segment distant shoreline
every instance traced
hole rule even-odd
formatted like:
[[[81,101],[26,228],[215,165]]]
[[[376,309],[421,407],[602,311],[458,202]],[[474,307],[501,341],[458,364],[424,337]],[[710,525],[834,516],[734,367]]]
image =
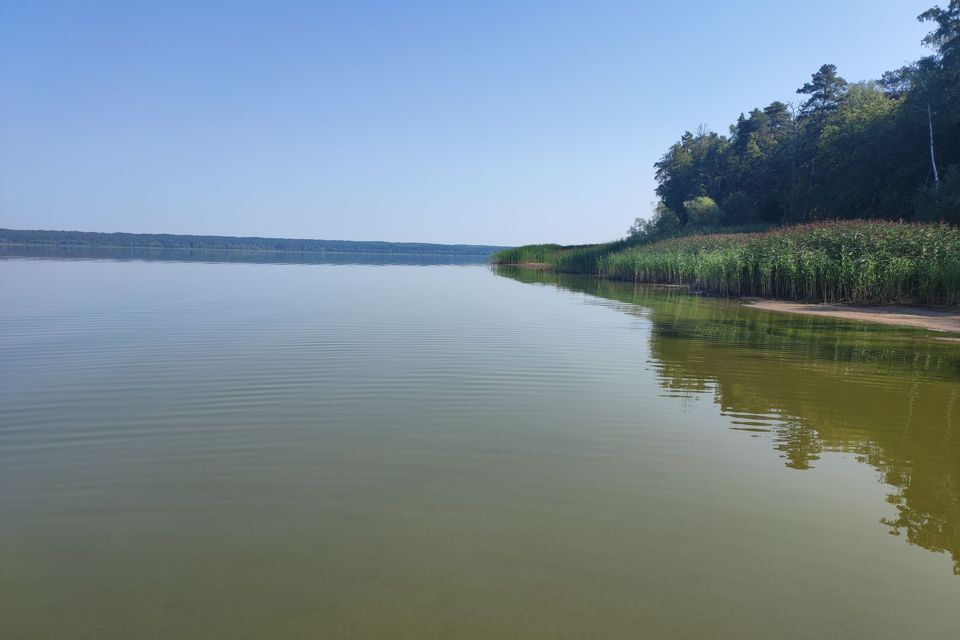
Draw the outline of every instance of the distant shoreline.
[[[95,250],[154,251],[204,252],[252,253],[275,254],[318,254],[384,256],[425,256],[477,258],[489,257],[487,253],[456,253],[438,252],[428,253],[424,252],[382,251],[370,251],[322,249],[269,249],[225,248],[144,246],[136,245],[105,245],[83,244],[35,243],[20,243],[0,242],[0,249],[8,247],[15,248],[22,248],[80,250],[86,249]]]
[[[8,244],[0,244],[0,261],[15,259],[42,260],[164,262],[191,263],[228,263],[303,265],[403,265],[416,266],[439,265],[489,265],[489,255],[478,254],[377,252],[352,252],[348,250],[302,251],[255,249],[225,249],[174,247],[137,247],[53,244]]]
[[[279,238],[167,234],[140,234],[120,232],[97,232],[0,229],[0,246],[20,246],[86,248],[241,251],[248,252],[325,253],[349,253],[391,255],[396,254],[411,255],[489,256],[507,247],[489,245],[370,241]]]

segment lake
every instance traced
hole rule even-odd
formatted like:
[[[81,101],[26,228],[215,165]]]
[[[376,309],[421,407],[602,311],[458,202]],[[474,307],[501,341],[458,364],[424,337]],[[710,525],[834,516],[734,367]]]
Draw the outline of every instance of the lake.
[[[354,257],[318,259],[37,252],[10,249],[0,261],[0,632],[3,638],[822,638],[960,638],[960,346],[920,331],[770,313],[682,292],[448,260]]]

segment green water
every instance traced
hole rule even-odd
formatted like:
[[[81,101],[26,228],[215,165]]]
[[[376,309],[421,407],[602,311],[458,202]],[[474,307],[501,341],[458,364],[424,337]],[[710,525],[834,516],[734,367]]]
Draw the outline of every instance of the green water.
[[[19,254],[0,261],[0,638],[956,638],[960,631],[960,346],[922,332],[760,312],[733,303],[629,285],[476,265],[219,263],[191,261],[32,258]]]

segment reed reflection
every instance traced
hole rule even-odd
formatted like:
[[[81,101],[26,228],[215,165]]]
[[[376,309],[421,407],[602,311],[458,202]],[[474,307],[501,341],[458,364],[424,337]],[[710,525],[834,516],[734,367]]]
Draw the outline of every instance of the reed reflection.
[[[894,510],[878,519],[892,534],[903,536],[908,543],[951,556],[955,575],[960,573],[960,345],[938,341],[921,332],[753,310],[734,302],[700,298],[683,292],[530,270],[499,268],[497,274],[531,284],[546,284],[627,304],[613,306],[650,320],[650,353],[660,384],[667,395],[711,394],[733,429],[748,437],[766,437],[789,470],[810,471],[825,452],[844,452],[879,471],[879,480],[890,488],[886,498]]]

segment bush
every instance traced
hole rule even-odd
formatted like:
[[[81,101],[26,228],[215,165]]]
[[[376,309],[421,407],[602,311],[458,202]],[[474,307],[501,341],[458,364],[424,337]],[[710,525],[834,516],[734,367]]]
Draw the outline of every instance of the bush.
[[[698,197],[685,201],[683,206],[687,216],[687,226],[691,228],[701,229],[718,226],[722,224],[724,215],[723,211],[711,197],[707,196],[698,196]]]
[[[663,203],[659,203],[652,217],[646,221],[641,218],[636,218],[634,223],[628,231],[629,238],[633,240],[642,240],[646,241],[663,239],[677,235],[681,227],[680,219],[672,210]]]

